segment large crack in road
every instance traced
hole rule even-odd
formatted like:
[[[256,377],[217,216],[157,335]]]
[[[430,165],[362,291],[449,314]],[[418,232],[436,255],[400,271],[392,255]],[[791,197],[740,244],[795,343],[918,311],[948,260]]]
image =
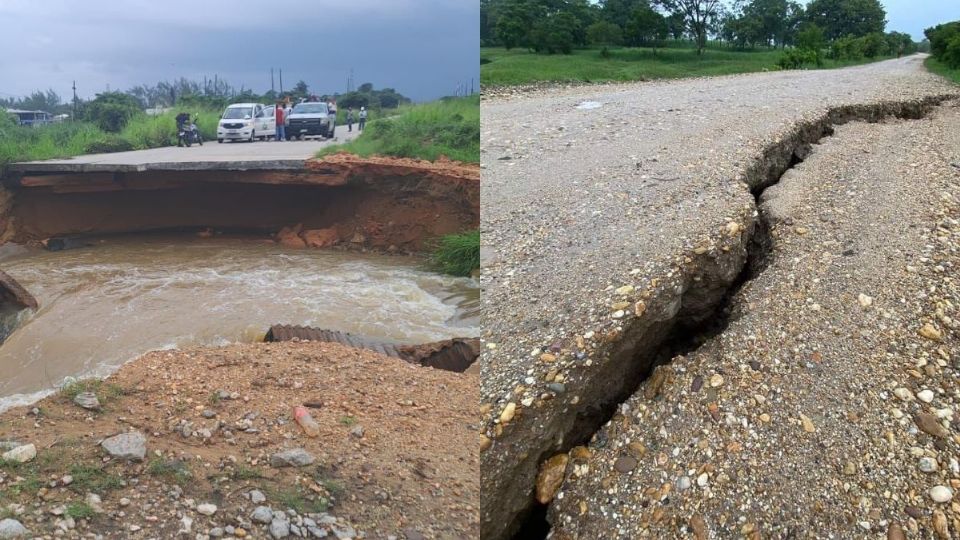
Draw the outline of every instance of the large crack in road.
[[[692,284],[672,303],[680,305],[674,317],[657,321],[653,329],[638,318],[626,328],[620,341],[614,344],[617,350],[614,361],[621,374],[621,385],[614,394],[592,393],[584,398],[583,408],[588,412],[579,415],[572,430],[559,436],[566,444],[557,451],[546,451],[543,455],[547,458],[565,454],[574,448],[596,441],[598,430],[610,420],[628,398],[639,392],[653,399],[669,376],[667,370],[656,370],[659,366],[669,364],[674,357],[692,354],[704,343],[721,335],[743,307],[738,300],[738,292],[761,274],[775,256],[774,241],[770,234],[772,219],[763,209],[762,202],[767,189],[777,185],[786,173],[804,161],[812,146],[833,135],[837,126],[853,121],[879,122],[889,118],[916,120],[924,117],[935,107],[954,95],[942,95],[914,101],[832,108],[820,119],[801,123],[786,137],[768,146],[760,159],[747,169],[743,182],[754,198],[753,220],[739,227],[738,249],[729,249],[697,259],[689,271]],[[534,540],[547,537],[551,528],[548,521],[549,501],[532,500],[529,508],[520,514],[522,522],[513,536],[514,540]],[[539,466],[538,486],[547,493],[534,489],[537,496],[554,496],[568,459],[550,462],[542,459]],[[737,268],[736,276],[730,281],[731,268]]]
[[[482,357],[482,538],[507,538],[521,526],[534,498],[533,488],[541,463],[592,438],[608,418],[621,416],[622,406],[657,365],[696,347],[723,328],[715,314],[719,308],[737,320],[736,304],[724,307],[733,292],[763,267],[765,225],[757,212],[757,197],[793,165],[801,164],[811,145],[831,133],[834,126],[855,119],[914,118],[956,89],[920,72],[918,58],[851,69],[812,73],[782,73],[630,86],[565,90],[524,99],[485,102],[483,215],[480,221],[486,252],[482,281],[485,352]],[[574,106],[583,99],[597,100],[603,107],[585,113]],[[661,376],[670,379],[669,370],[656,370],[643,389]]]

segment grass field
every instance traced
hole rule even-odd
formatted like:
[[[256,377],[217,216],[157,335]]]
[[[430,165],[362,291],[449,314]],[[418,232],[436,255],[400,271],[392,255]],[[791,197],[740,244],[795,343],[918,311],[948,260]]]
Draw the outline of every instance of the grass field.
[[[952,69],[931,56],[926,59],[924,63],[925,67],[930,71],[946,78],[956,83],[960,84],[960,69]]]
[[[176,124],[174,119],[176,111],[157,116],[141,115],[134,117],[120,133],[106,133],[90,122],[69,122],[37,127],[18,127],[7,115],[0,114],[0,170],[10,162],[59,158],[92,153],[144,149],[176,144]],[[214,140],[221,110],[191,110],[186,111],[199,116],[199,128],[205,140]]]
[[[581,82],[628,81],[723,75],[779,69],[776,63],[784,53],[779,50],[766,50],[741,51],[708,47],[700,57],[692,48],[681,46],[657,49],[656,56],[651,48],[610,48],[608,57],[603,57],[600,48],[576,50],[570,55],[542,55],[519,49],[481,48],[481,83],[487,85],[515,85],[539,82]],[[868,61],[838,61],[826,59],[823,68],[832,68],[860,64]],[[869,61],[882,60],[878,58]]]
[[[452,160],[470,163],[479,163],[480,149],[480,120],[479,95],[461,98],[448,98],[433,102],[402,107],[398,114],[368,122],[365,130],[358,138],[346,144],[327,147],[318,153],[318,157],[342,151],[364,156],[378,155],[424,159],[432,161],[444,156]]]

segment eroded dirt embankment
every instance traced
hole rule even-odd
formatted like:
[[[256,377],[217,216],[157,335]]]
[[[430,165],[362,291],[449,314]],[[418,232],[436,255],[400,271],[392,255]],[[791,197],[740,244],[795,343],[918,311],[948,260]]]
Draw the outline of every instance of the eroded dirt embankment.
[[[549,374],[543,391],[525,392],[517,398],[530,395],[495,415],[499,420],[480,438],[484,451],[517,458],[494,471],[484,469],[483,538],[504,538],[521,531],[516,538],[534,538],[548,530],[541,504],[549,503],[560,485],[567,460],[544,463],[547,459],[584,444],[614,415],[620,405],[647,382],[643,391],[656,393],[669,373],[654,369],[679,354],[693,350],[711,336],[721,332],[736,309],[729,301],[733,294],[767,265],[770,252],[769,228],[757,202],[766,188],[776,184],[783,174],[807,155],[810,145],[833,133],[833,126],[855,120],[874,122],[891,117],[911,119],[921,118],[950,95],[920,100],[836,107],[815,120],[799,123],[785,136],[767,146],[739,179],[751,194],[749,207],[738,209],[736,218],[690,253],[679,257],[673,271],[643,288],[630,286],[616,291],[623,308],[621,327],[579,338],[575,342],[544,352],[557,368]],[[566,372],[561,384],[550,374]],[[577,369],[573,364],[586,365],[585,369]]]
[[[433,163],[414,160],[336,155],[308,162],[304,170],[153,170],[137,172],[84,172],[45,174],[15,173],[4,180],[6,190],[2,199],[4,240],[28,242],[59,236],[183,229],[204,229],[276,233],[287,227],[308,244],[324,247],[337,244],[404,251],[422,251],[431,238],[479,226],[479,167],[450,162]],[[311,243],[309,231],[321,231]]]

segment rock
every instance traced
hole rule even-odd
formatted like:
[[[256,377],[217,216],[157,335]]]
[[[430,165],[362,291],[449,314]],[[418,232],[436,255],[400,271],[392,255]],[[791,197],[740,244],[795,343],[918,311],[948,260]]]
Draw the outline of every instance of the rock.
[[[217,538],[224,537],[225,533],[224,529],[220,527],[214,527],[207,532],[210,537]]]
[[[684,491],[688,489],[692,486],[692,479],[688,476],[681,476],[676,480],[675,485],[679,491]]]
[[[919,460],[918,467],[922,472],[927,473],[932,473],[938,471],[938,466],[937,462],[934,458],[928,457],[923,457]]]
[[[906,540],[905,534],[900,524],[896,522],[891,522],[888,528],[887,535],[887,540]]]
[[[102,500],[100,496],[94,493],[88,493],[85,498],[85,503],[96,513],[103,513],[104,509],[102,505]]]
[[[921,328],[918,333],[923,337],[935,341],[942,341],[942,334],[936,327],[929,323],[925,323]]]
[[[276,539],[284,538],[290,535],[290,524],[285,514],[277,513],[271,522],[270,521],[269,531],[272,537]]]
[[[614,465],[614,469],[621,473],[627,473],[631,471],[636,467],[638,463],[637,459],[631,456],[622,456],[615,461]]]
[[[178,529],[178,534],[184,535],[189,534],[192,532],[193,519],[188,516],[183,516],[180,520],[181,525],[179,531]]]
[[[942,485],[938,485],[930,489],[928,493],[929,497],[934,501],[938,503],[946,503],[953,499],[953,493],[950,488]]]
[[[935,510],[933,513],[933,528],[940,540],[951,540],[951,536],[949,530],[947,520],[945,514],[939,510]]]
[[[215,417],[217,413],[209,409],[204,409],[201,414],[204,418],[211,419]]]
[[[117,459],[122,459],[134,461],[142,461],[146,454],[146,437],[141,433],[136,431],[121,434],[104,440],[101,445],[110,456]]]
[[[251,515],[251,520],[257,523],[266,524],[271,522],[273,518],[273,512],[271,508],[266,506],[259,506],[254,509]]]
[[[302,229],[302,224],[298,224],[293,227],[283,227],[277,234],[277,242],[284,246],[298,249],[306,247],[306,242],[299,235]]]
[[[510,401],[505,407],[500,416],[500,421],[502,425],[509,422],[514,418],[516,409],[516,404]]]
[[[356,425],[350,432],[351,435],[357,438],[362,438],[364,434],[364,429],[361,425]]]
[[[923,512],[920,508],[913,506],[905,506],[904,510],[906,514],[915,519],[919,519],[923,516]]]
[[[276,453],[271,456],[270,461],[271,466],[276,467],[299,467],[309,465],[314,462],[314,456],[309,453],[302,448],[294,448]]]
[[[546,461],[542,464],[536,480],[536,498],[542,504],[548,504],[554,497],[559,490],[563,482],[566,468],[569,459],[567,454],[557,454]]]
[[[249,492],[250,499],[253,504],[258,504],[262,503],[266,501],[266,496],[259,490],[253,490]]]
[[[932,436],[939,438],[946,438],[948,434],[947,430],[942,426],[935,415],[928,413],[917,413],[914,417],[914,421],[919,429]]]
[[[85,409],[97,411],[101,409],[101,405],[96,395],[92,392],[81,392],[75,396],[74,401],[75,404]]]
[[[710,387],[715,388],[722,386],[724,382],[723,376],[719,374],[715,374],[710,377],[709,382]]]
[[[862,308],[866,308],[871,306],[873,302],[873,298],[872,297],[862,293],[858,294],[858,302]]]
[[[695,515],[690,518],[689,524],[695,540],[707,540],[708,536],[708,532],[706,524],[702,516],[698,515]]]
[[[663,365],[655,368],[652,374],[649,378],[644,389],[644,394],[647,399],[655,399],[660,393],[662,388],[673,373],[672,369],[668,366]]]
[[[704,472],[697,477],[696,482],[699,487],[706,487],[709,483],[709,477],[708,473]]]
[[[209,503],[205,503],[197,506],[196,511],[203,515],[210,516],[217,512],[218,507],[216,505]]]
[[[896,397],[902,401],[909,401],[913,399],[913,395],[908,388],[901,387],[897,387],[893,392]]]
[[[919,400],[925,403],[931,403],[934,398],[934,393],[928,389],[924,389],[917,393],[916,395]]]
[[[811,433],[816,431],[815,426],[810,418],[800,413],[800,418],[804,431]]]
[[[7,519],[0,520],[0,539],[5,540],[28,536],[30,533],[19,521],[9,518]]]
[[[425,536],[417,530],[412,528],[407,528],[403,530],[404,540],[425,540]]]
[[[1,458],[5,461],[20,463],[25,463],[34,459],[37,454],[36,448],[34,444],[27,444],[25,445],[19,446],[2,454]]]
[[[301,237],[309,248],[323,248],[332,246],[336,244],[340,241],[339,234],[335,228],[327,228],[323,229],[314,229],[303,231]]]

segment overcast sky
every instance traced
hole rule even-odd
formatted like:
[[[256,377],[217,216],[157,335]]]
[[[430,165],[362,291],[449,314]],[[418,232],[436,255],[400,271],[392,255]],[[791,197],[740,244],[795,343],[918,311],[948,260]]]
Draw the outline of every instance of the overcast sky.
[[[0,0],[0,52],[0,97],[20,96],[37,89],[52,88],[68,101],[72,80],[77,80],[78,95],[87,99],[108,86],[113,90],[183,77],[199,80],[217,75],[238,88],[241,84],[260,93],[270,89],[270,67],[282,68],[285,90],[302,78],[314,93],[344,92],[351,67],[356,85],[370,81],[376,88],[391,87],[419,102],[454,93],[457,83],[479,77],[479,0],[80,0]],[[279,90],[279,77],[275,73],[275,87]]]
[[[924,40],[923,29],[942,23],[960,19],[960,0],[880,0],[887,12],[887,30],[910,33],[915,41]]]

